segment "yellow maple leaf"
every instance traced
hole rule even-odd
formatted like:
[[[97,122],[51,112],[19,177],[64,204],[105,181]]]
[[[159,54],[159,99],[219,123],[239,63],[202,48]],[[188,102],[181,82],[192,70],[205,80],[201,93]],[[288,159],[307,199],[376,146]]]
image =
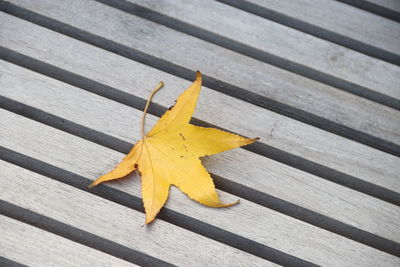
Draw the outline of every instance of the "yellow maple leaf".
[[[195,108],[200,91],[202,80],[201,74],[197,71],[196,80],[177,100],[175,106],[166,111],[150,132],[144,135],[144,118],[153,95],[163,86],[162,81],[152,93],[145,108],[142,119],[142,138],[132,149],[126,157],[110,172],[98,178],[89,187],[95,186],[103,182],[121,178],[136,170],[140,173],[142,184],[142,194],[146,215],[146,224],[152,222],[167,199],[170,185],[176,186],[192,199],[210,207],[227,207],[238,203],[223,204],[219,199],[214,184],[210,175],[202,165],[199,157],[207,156],[255,142],[258,138],[251,139],[217,129],[201,127],[189,124],[190,120]]]

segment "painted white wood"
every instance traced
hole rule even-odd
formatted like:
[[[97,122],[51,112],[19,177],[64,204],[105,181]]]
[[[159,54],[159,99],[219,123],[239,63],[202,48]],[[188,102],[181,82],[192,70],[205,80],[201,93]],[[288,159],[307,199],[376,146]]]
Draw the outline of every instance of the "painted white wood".
[[[314,114],[365,133],[396,143],[400,145],[400,136],[396,133],[400,132],[400,112],[373,102],[283,70],[231,51],[140,18],[100,4],[94,1],[69,1],[71,2],[57,1],[46,2],[36,1],[29,7],[38,12],[99,35],[128,46],[167,60],[193,70],[201,70],[204,74],[243,88],[252,92]],[[67,45],[52,40],[51,34],[48,35],[36,29],[33,34],[29,25],[14,24],[14,18],[4,20],[2,44],[16,50],[19,45],[23,45],[25,49],[30,49],[31,45],[45,46],[46,53],[53,53],[54,45],[62,50],[67,49],[71,50],[70,54],[80,57],[80,45],[73,44]],[[22,38],[17,45],[14,38]],[[97,66],[100,61],[91,58]],[[351,64],[357,64],[357,59]],[[381,73],[389,73],[385,70]],[[26,47],[26,43],[31,44]]]
[[[204,266],[208,264],[227,266],[239,266],[251,263],[257,266],[274,265],[267,261],[178,227],[160,220],[149,226],[143,226],[144,218],[142,213],[88,193],[75,188],[2,161],[0,160],[2,175],[0,179],[2,185],[0,189],[2,199],[22,207],[91,233],[168,262],[179,265]]]
[[[399,23],[343,3],[337,1],[327,0],[299,0],[295,1],[285,0],[246,0],[246,1],[286,15],[288,16],[310,24],[353,39],[369,45],[371,45],[395,54],[400,54],[400,25]],[[400,8],[400,1],[396,1]],[[380,0],[378,2],[384,2]]]
[[[243,149],[236,149],[202,159],[204,164],[210,172],[256,190],[280,198],[350,225],[400,243],[400,208],[396,206],[298,170]],[[0,82],[1,94],[6,97],[74,122],[84,126],[134,144],[140,139],[139,126],[142,112],[137,110],[42,75],[7,62],[0,61]],[[100,172],[104,173],[116,163],[120,156],[116,156],[115,161],[111,160],[108,165],[98,166]],[[147,115],[148,129],[159,119],[151,115]]]
[[[166,206],[178,212],[266,245],[320,265],[354,266],[356,264],[364,265],[385,263],[390,264],[400,263],[400,259],[343,237],[321,229],[245,200],[241,200],[239,205],[225,209],[214,209],[202,206],[191,201],[185,195],[174,189],[171,193]],[[5,147],[84,176],[92,180],[96,178],[104,172],[104,165],[109,170],[122,158],[122,154],[12,113],[2,110],[0,115],[3,119],[0,123],[6,134],[0,144]],[[59,220],[61,216],[66,219],[73,216],[79,223],[81,229],[86,222],[96,228],[89,231],[99,231],[97,223],[104,225],[104,219],[109,224],[114,225],[120,223],[127,226],[124,236],[134,236],[141,241],[141,249],[150,249],[151,242],[144,243],[144,233],[134,225],[128,225],[134,218],[126,217],[116,211],[128,209],[112,203],[73,189],[65,189],[60,185],[54,186],[55,181],[50,182],[46,181],[44,189],[36,188],[32,192],[33,184],[42,185],[39,179],[30,175],[23,178],[23,185],[26,190],[21,191],[17,180],[14,176],[6,175],[1,178],[2,187],[0,193],[6,200],[12,199],[18,205],[28,204],[30,209],[37,210],[41,208],[41,200],[46,203],[46,214]],[[140,179],[134,174],[125,179],[108,185],[128,193],[140,197]],[[175,244],[174,248],[192,246],[192,252],[185,252],[189,254],[196,253],[200,246],[201,241],[185,240],[192,238],[181,233],[173,233],[172,226],[168,226],[169,231],[159,236],[151,235],[151,239],[160,242],[167,241],[159,239],[171,232],[173,237],[190,244]],[[235,196],[219,191],[221,198],[226,202],[237,200]],[[128,211],[135,219],[141,222],[144,218],[143,214],[132,211]],[[201,251],[205,254],[218,251],[223,254],[219,249],[210,244],[209,251]],[[36,196],[42,196],[34,205],[30,199],[29,192]],[[164,225],[162,221],[158,220],[148,228],[153,229]],[[16,192],[24,197],[20,199],[14,199]],[[250,260],[242,254],[238,254],[237,258]],[[231,257],[232,250],[223,257]],[[127,235],[129,229],[136,234]],[[19,136],[19,141],[15,143],[15,136]],[[123,233],[111,233],[120,237]],[[56,208],[52,205],[64,205]],[[174,251],[165,251],[166,255]],[[87,215],[87,219],[79,218]],[[60,192],[56,189],[63,188]],[[73,210],[74,215],[70,214]]]
[[[400,193],[400,181],[398,177],[400,166],[400,159],[396,157],[299,122],[242,101],[208,89],[204,87],[196,110],[195,117],[246,136],[259,136],[262,142],[282,150],[381,186]],[[146,99],[154,86],[162,79],[166,84],[166,88],[160,91],[154,99],[155,103],[161,104],[167,107],[172,105],[174,100],[190,82],[116,55],[61,35],[54,34],[49,37],[43,28],[28,27],[31,34],[25,33],[28,38],[23,41],[7,43],[10,35],[0,38],[0,44],[27,55],[105,84]],[[6,25],[16,25],[15,33],[23,30],[16,20]],[[40,36],[46,34],[45,42],[40,41]],[[245,119],[236,119],[243,118],[244,111],[246,115]],[[7,18],[7,14],[0,17]],[[1,29],[7,28],[3,24]],[[373,114],[369,115],[374,118]]]
[[[396,66],[340,46],[268,20],[212,0],[196,0],[192,1],[178,0],[153,1],[149,0],[128,0],[126,1],[139,4],[150,9],[180,20],[217,34],[248,45],[266,52],[331,75],[399,99],[400,95],[398,88],[400,81],[400,68]],[[400,50],[400,41],[393,44],[398,54]],[[35,5],[36,1],[28,0],[16,0],[18,1],[28,1]],[[393,31],[399,31],[397,27],[392,27]],[[114,26],[118,23],[114,22]]]
[[[110,255],[48,232],[2,215],[0,215],[1,238],[0,241],[0,256],[28,266],[35,266],[39,267],[46,266],[138,266]],[[30,175],[30,173],[21,169],[10,165],[7,167],[18,172],[24,172],[25,175]],[[6,163],[1,161],[0,167],[3,172]]]

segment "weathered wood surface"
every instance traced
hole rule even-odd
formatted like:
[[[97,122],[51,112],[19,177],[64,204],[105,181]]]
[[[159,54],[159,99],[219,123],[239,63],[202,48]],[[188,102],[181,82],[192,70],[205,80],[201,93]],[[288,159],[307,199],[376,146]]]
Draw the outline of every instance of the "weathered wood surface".
[[[328,86],[239,54],[146,20],[98,3],[89,1],[85,2],[76,1],[70,2],[55,2],[43,3],[36,1],[32,4],[28,1],[22,5],[45,15],[135,49],[142,51],[192,70],[200,70],[205,74],[216,78],[221,81],[243,88],[258,95],[290,105],[328,120],[356,130],[400,145],[400,136],[396,133],[400,131],[399,120],[399,111],[392,109]],[[12,41],[20,31],[25,40],[18,40],[23,44],[29,39],[45,40],[50,36],[44,36],[36,30],[37,36],[33,37],[29,30],[18,29],[14,35],[7,34],[8,38],[4,39],[4,45],[18,46]],[[15,32],[16,27],[11,23],[7,23]],[[336,130],[336,126],[325,126],[330,129]],[[288,113],[295,114],[300,112],[287,110]],[[330,122],[318,122],[324,126]],[[310,116],[306,116],[302,118],[308,121]],[[98,15],[94,17],[88,15],[94,13]],[[62,10],[69,9],[70,13]],[[262,97],[258,102],[263,103]],[[24,50],[30,48],[23,46]],[[23,28],[30,26],[19,26]],[[99,23],[103,27],[98,27]]]
[[[397,89],[400,82],[400,68],[391,64],[386,63],[320,39],[264,19],[212,0],[197,0],[188,2],[183,0],[175,1],[170,0],[159,2],[147,0],[128,0],[128,2],[136,3],[153,10],[193,25],[199,25],[201,28],[268,53],[319,71],[378,92],[400,99],[400,93]],[[394,44],[397,53],[399,53],[399,42]],[[22,2],[27,0],[18,0],[16,2]],[[399,31],[398,27],[394,30]]]
[[[399,158],[294,120],[259,107],[203,87],[201,98],[195,114],[196,118],[247,136],[257,136],[261,138],[260,142],[323,165],[396,192],[400,192],[400,181],[398,177],[400,162]],[[183,90],[190,82],[108,52],[61,35],[53,33],[45,43],[38,42],[41,35],[51,33],[41,28],[29,27],[29,31],[36,34],[23,33],[28,37],[24,41],[8,43],[9,37],[1,39],[0,44],[8,46],[16,51],[69,71],[76,73],[79,69],[78,74],[136,96],[146,99],[154,85],[163,80],[168,86],[157,94],[153,102],[167,107],[172,104],[171,100]],[[13,32],[18,32],[24,29],[16,21],[9,26],[17,25]],[[241,117],[244,110],[247,112],[246,119],[240,120],[234,120]],[[219,112],[222,105],[224,112]],[[9,15],[3,15],[2,19]],[[394,118],[395,122],[399,118]]]
[[[88,1],[10,0],[11,4],[0,2],[0,70],[0,228],[6,231],[0,243],[0,264],[8,261],[32,265],[155,265],[174,264],[178,265],[259,266],[280,264],[287,266],[400,266],[400,157],[400,90],[400,67],[395,65],[400,52],[399,25],[388,12],[390,0],[367,5],[383,7],[370,13],[355,7],[360,1],[348,5],[335,1],[301,0],[297,2],[267,0],[228,1],[186,1],[108,0]],[[227,152],[202,160],[214,177],[219,195],[225,203],[241,199],[241,204],[224,210],[206,208],[192,201],[175,188],[171,188],[169,201],[154,224],[145,227],[139,177],[134,173],[123,179],[88,190],[90,182],[111,169],[139,138],[138,124],[149,91],[162,79],[167,86],[155,96],[147,121],[149,128],[191,81],[197,68],[205,74],[204,85],[193,123],[212,125],[247,136],[260,136],[261,141],[251,146]],[[283,18],[304,23],[295,26],[247,9],[258,5],[264,11],[278,12]],[[315,28],[301,29],[305,24]]]
[[[277,197],[358,228],[400,243],[400,208],[396,206],[347,188],[287,166],[254,153],[241,149],[213,156],[212,159],[204,159],[205,166],[214,174],[255,190]],[[0,60],[0,83],[3,87],[1,95],[89,128],[109,135],[133,144],[141,138],[137,127],[140,123],[141,111],[129,107],[107,99],[9,63]],[[114,152],[112,160],[108,155],[108,166],[94,175],[107,171],[122,155]],[[153,125],[158,118],[148,114],[148,125]],[[93,168],[101,168],[97,161],[94,166],[88,166],[89,170]],[[257,237],[257,232],[254,228],[254,235],[252,239]],[[48,96],[53,96],[52,101],[48,101]],[[99,155],[92,155],[93,158],[99,158]],[[95,151],[93,147],[86,150]],[[182,205],[186,202],[183,198]],[[10,139],[10,144],[14,141]],[[246,161],[245,166],[242,161]]]
[[[160,220],[144,230],[140,230],[144,223],[144,217],[141,213],[105,199],[92,195],[70,186],[7,163],[1,160],[2,175],[0,179],[2,186],[0,190],[2,199],[39,214],[50,217],[56,220],[113,241],[132,249],[166,261],[170,263],[197,266],[203,266],[208,264],[219,265],[245,265],[250,262],[256,266],[264,266],[269,264],[267,261],[183,229]],[[19,128],[20,132],[25,128]]]
[[[376,5],[384,7],[390,10],[400,12],[400,2],[397,0],[360,0],[363,2],[372,3]]]
[[[40,267],[45,266],[138,266],[122,260],[92,248],[74,242],[59,236],[21,222],[2,215],[0,215],[1,236],[0,249],[0,255],[16,262],[30,266],[36,266]],[[15,171],[20,174],[12,174],[8,177],[26,176],[35,174],[4,162],[0,160],[0,165],[2,168],[2,174],[5,175],[5,167],[11,171]]]
[[[398,22],[400,22],[400,2],[396,0],[337,0],[339,1],[353,6],[364,10],[368,12],[382,16]]]
[[[300,21],[353,40],[390,52],[395,55],[400,55],[400,25],[396,22],[370,13],[337,1],[302,0],[298,1],[283,0],[252,0],[240,1],[229,0],[225,1],[221,1],[229,4],[246,6],[245,2],[253,3],[270,11],[274,11]],[[378,0],[374,4],[382,3],[384,5],[384,1]],[[387,5],[395,8],[394,2]],[[399,9],[400,11],[400,2],[396,0]],[[304,26],[306,34],[309,30]],[[334,38],[340,38],[338,35]],[[358,45],[354,44],[355,48]]]
[[[321,229],[244,200],[237,207],[226,209],[222,215],[219,209],[212,209],[195,204],[177,190],[171,190],[171,197],[165,207],[183,214],[256,241],[268,246],[320,265],[326,265],[331,264],[343,266],[352,266],[363,261],[363,264],[386,262],[391,263],[400,262],[400,259]],[[6,111],[2,111],[2,128],[7,130],[7,134],[2,142],[5,147],[80,175],[93,180],[104,172],[111,169],[124,155],[119,153],[38,123]],[[135,175],[130,175],[131,178],[109,185],[124,192],[140,197],[140,182]],[[70,198],[69,202],[63,205],[70,207],[84,202],[89,207],[97,204],[80,199],[79,195]],[[110,222],[116,223],[114,218],[120,218],[121,223],[125,224],[128,219],[109,215],[107,209],[102,211],[99,206],[98,212],[104,216],[110,216]],[[235,196],[219,191],[222,199],[227,202],[236,200]],[[16,144],[12,139],[17,135],[23,135],[22,141]],[[136,212],[134,221],[142,221],[145,217]],[[181,247],[191,246],[191,241],[184,241],[190,244],[176,246]],[[170,235],[182,238],[182,234],[175,233]],[[207,253],[217,249],[210,244],[210,249]],[[148,244],[141,241],[142,246],[146,247]],[[49,183],[48,192],[53,187]],[[54,192],[49,195],[58,195],[58,192]],[[194,247],[193,252],[188,254],[197,253]],[[14,186],[10,181],[10,189]],[[66,202],[61,198],[58,202]],[[165,238],[159,242],[167,242]],[[163,260],[171,261],[171,257]],[[361,255],[370,255],[365,258]],[[185,261],[189,259],[180,258]],[[242,258],[239,254],[237,258]]]

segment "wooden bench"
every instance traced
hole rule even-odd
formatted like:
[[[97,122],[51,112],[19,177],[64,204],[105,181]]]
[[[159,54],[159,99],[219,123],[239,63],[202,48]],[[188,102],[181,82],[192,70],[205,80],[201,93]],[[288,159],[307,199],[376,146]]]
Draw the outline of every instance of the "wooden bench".
[[[299,1],[127,0],[77,0],[63,1],[41,0],[0,0],[0,192],[0,265],[71,266],[177,265],[182,266],[266,266],[273,265],[296,266],[399,266],[400,258],[400,24],[392,17],[398,10],[386,0],[392,13],[373,12],[337,1]],[[145,227],[139,176],[133,174],[122,180],[87,189],[92,180],[112,169],[140,137],[140,117],[150,91],[161,79],[167,85],[154,98],[147,120],[151,126],[194,79],[196,69],[204,73],[204,84],[193,120],[194,124],[217,127],[246,136],[260,136],[260,142],[203,159],[203,163],[212,174],[220,196],[225,202],[241,200],[240,205],[224,209],[212,209],[197,204],[175,188],[171,188],[170,198],[154,223]]]

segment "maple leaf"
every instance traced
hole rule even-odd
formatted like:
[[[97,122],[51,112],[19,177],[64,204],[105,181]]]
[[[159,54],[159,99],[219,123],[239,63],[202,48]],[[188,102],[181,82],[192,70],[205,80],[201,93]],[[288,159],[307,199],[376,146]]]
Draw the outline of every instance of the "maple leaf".
[[[140,173],[142,184],[142,194],[146,215],[146,225],[153,220],[167,200],[170,186],[174,185],[194,200],[209,207],[227,207],[237,203],[224,204],[220,201],[213,182],[211,176],[203,166],[199,158],[249,144],[255,142],[258,138],[251,139],[216,129],[196,126],[189,123],[195,108],[200,91],[202,80],[201,73],[197,72],[195,81],[177,100],[175,105],[166,112],[148,133],[144,136],[144,119],[150,102],[155,93],[163,86],[162,81],[152,93],[146,105],[142,119],[142,138],[112,171],[98,178],[89,187],[95,186],[103,182],[121,178],[136,170]]]

